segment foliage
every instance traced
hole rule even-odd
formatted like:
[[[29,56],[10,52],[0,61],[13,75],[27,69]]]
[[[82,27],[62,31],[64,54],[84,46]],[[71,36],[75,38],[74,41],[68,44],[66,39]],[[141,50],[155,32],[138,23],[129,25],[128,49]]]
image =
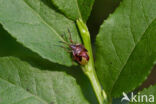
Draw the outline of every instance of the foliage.
[[[3,26],[0,26],[0,104],[27,104],[25,103],[33,104],[99,104],[97,103],[104,104],[111,103],[113,98],[120,97],[123,92],[129,93],[139,87],[147,77],[156,62],[156,5],[155,0],[123,0],[113,13],[105,20],[101,26],[94,42],[90,43],[90,35],[86,24],[91,13],[94,2],[94,0],[0,0],[0,24]],[[89,63],[85,66],[73,65],[73,60],[70,53],[57,45],[63,45],[58,41],[65,41],[69,42],[69,37],[68,28],[70,31],[74,42],[79,43],[83,43],[88,50],[89,51],[90,59]],[[150,87],[150,89],[142,92],[148,92],[155,91],[155,87]],[[92,50],[93,46],[93,53],[95,56],[95,60],[93,59]],[[108,102],[100,102],[104,100],[108,100]],[[89,81],[87,78],[84,74],[88,75]],[[93,35],[91,32],[91,37],[95,37]],[[95,67],[93,66],[95,61]],[[98,103],[96,100],[97,96]],[[89,82],[90,79],[91,85]],[[94,96],[93,90],[95,94]]]

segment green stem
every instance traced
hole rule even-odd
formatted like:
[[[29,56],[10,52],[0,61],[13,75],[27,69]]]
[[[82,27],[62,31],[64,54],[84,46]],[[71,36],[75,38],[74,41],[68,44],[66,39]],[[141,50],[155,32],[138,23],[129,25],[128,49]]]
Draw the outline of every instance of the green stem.
[[[107,104],[107,98],[106,94],[104,90],[103,91],[99,82],[95,71],[94,62],[92,50],[90,36],[88,29],[85,23],[80,19],[79,18],[76,22],[80,32],[85,48],[89,51],[88,52],[90,59],[87,65],[83,66],[82,67],[83,71],[88,77],[92,85],[94,91],[96,95],[97,99],[99,103],[100,104]]]

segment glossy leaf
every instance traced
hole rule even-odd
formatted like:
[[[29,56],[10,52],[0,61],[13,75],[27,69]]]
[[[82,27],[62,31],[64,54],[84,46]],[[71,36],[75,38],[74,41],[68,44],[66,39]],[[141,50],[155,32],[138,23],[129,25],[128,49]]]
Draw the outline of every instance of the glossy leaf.
[[[75,79],[68,75],[63,72],[53,71],[45,71],[47,70],[42,71],[38,69],[33,67],[26,63],[19,60],[19,59],[11,57],[2,57],[4,58],[0,58],[0,92],[1,104],[10,104],[14,103],[19,104],[54,104],[88,104],[88,103],[84,98],[80,89],[75,80]]]
[[[65,37],[69,37],[69,33],[67,31],[69,28],[71,32],[73,40],[76,42],[80,42],[80,39],[74,22],[68,19],[64,16],[56,11],[49,3],[47,0],[13,0],[15,1],[9,0],[0,0],[0,23],[3,25],[4,29],[8,31],[11,35],[13,37],[17,39],[17,41],[24,45],[24,46],[37,53],[44,58],[49,60],[55,63],[57,63],[69,66],[72,65],[72,59],[69,53],[67,52],[62,48],[57,45],[62,45],[64,46],[66,44],[62,44],[58,42],[61,41],[68,41],[70,40],[65,38]],[[60,36],[64,35],[64,37],[64,38]]]
[[[122,94],[122,92],[129,92],[133,90],[141,84],[146,78],[152,68],[154,64],[153,63],[156,58],[156,46],[155,48],[156,40],[155,42],[156,37],[155,32],[156,34],[156,19],[156,2],[154,2],[154,0],[123,0],[118,9],[111,15],[109,17],[102,25],[96,40],[96,66],[97,74],[101,83],[103,87],[106,91],[109,96],[118,96]]]

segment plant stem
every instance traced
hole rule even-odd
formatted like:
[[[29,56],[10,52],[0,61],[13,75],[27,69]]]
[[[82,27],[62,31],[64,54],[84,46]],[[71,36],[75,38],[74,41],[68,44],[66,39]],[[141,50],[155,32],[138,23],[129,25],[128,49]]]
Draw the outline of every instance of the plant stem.
[[[90,58],[88,64],[87,64],[84,66],[82,66],[83,72],[86,74],[90,81],[92,85],[94,91],[96,95],[97,99],[99,103],[100,104],[107,104],[107,96],[104,90],[103,91],[99,82],[95,71],[94,62],[92,50],[90,36],[88,29],[86,25],[82,20],[83,19],[78,19],[76,22],[80,32],[85,48],[89,51],[88,52]]]

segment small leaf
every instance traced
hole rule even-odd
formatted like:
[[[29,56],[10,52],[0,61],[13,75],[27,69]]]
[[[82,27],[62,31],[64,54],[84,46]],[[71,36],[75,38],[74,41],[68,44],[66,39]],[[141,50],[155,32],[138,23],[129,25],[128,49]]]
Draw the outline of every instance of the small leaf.
[[[153,63],[156,58],[156,46],[155,48],[156,40],[156,34],[155,36],[156,30],[156,2],[153,0],[124,0],[120,5],[120,7],[105,21],[104,22],[100,29],[100,31],[97,37],[96,42],[96,66],[97,74],[103,87],[106,91],[109,96],[118,96],[122,94],[122,92],[129,92],[133,90],[141,84],[146,78],[152,68],[154,64]]]
[[[88,104],[88,103],[84,98],[82,94],[79,86],[77,85],[75,80],[71,77],[63,72],[51,71],[53,72],[47,71],[40,71],[39,69],[31,67],[30,65],[24,62],[23,62],[16,58],[10,57],[2,57],[4,58],[0,58],[0,92],[1,104],[10,104],[14,103],[19,104],[52,104],[50,103],[57,104]]]
[[[94,1],[95,0],[51,0],[54,5],[59,9],[68,17],[74,20],[79,19],[77,18],[81,18],[85,21],[87,21],[88,18],[92,9],[92,8]]]
[[[68,19],[64,16],[60,14],[55,11],[52,6],[47,3],[47,0],[12,0],[0,0],[0,22],[3,26],[5,30],[6,30],[10,33],[12,37],[16,38],[18,42],[22,44],[26,47],[37,53],[44,58],[49,60],[53,62],[69,66],[72,65],[72,60],[70,54],[60,47],[57,45],[63,45],[65,44],[60,44],[59,41],[65,41],[66,39],[60,36],[63,35],[69,38],[69,34],[66,29],[70,29],[72,36],[73,40],[80,43],[80,39],[74,22]]]
[[[155,104],[156,90],[156,85],[152,86],[148,87],[150,88],[145,88],[143,91],[139,92],[139,95],[142,96],[145,95],[147,97],[147,101],[144,100],[146,100],[145,96],[142,100],[142,97],[140,97],[140,102],[131,102],[128,104],[143,104],[143,103],[147,104],[145,103],[150,104]],[[154,99],[153,100],[153,98],[154,98]],[[142,101],[143,101],[143,102],[142,103]],[[153,103],[153,101],[154,101],[154,102]]]

